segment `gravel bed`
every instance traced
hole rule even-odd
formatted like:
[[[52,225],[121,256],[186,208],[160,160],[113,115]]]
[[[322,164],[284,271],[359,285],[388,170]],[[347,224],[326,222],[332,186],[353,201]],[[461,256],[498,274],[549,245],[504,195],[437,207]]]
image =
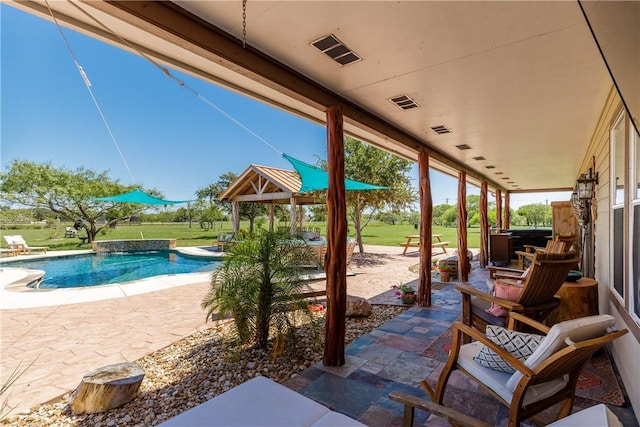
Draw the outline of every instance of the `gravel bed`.
[[[0,423],[7,426],[82,426],[101,427],[130,426],[143,427],[156,425],[184,411],[216,396],[256,376],[264,376],[283,383],[322,359],[324,332],[324,315],[319,315],[316,339],[308,327],[300,327],[296,349],[273,358],[271,348],[262,351],[250,348],[240,349],[230,347],[222,337],[228,335],[231,323],[222,323],[192,335],[136,361],[146,371],[139,395],[131,402],[119,408],[100,414],[73,416],[68,407],[69,395],[65,395],[60,402],[36,407],[28,414],[10,416]],[[404,311],[406,307],[398,306],[374,305],[372,316],[361,319],[347,319],[345,343],[348,343],[381,325]]]

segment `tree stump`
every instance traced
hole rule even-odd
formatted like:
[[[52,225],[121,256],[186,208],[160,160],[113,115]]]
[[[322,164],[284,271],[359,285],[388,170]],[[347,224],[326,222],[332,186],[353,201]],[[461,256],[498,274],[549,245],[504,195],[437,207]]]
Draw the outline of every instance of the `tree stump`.
[[[560,305],[549,314],[544,323],[551,326],[562,321],[598,314],[598,282],[591,278],[583,278],[575,282],[565,282],[556,294],[560,297]]]
[[[145,374],[143,369],[137,364],[129,362],[106,366],[95,370],[83,377],[81,382],[72,394],[70,406],[73,413],[77,415],[103,412],[123,405],[136,397]]]

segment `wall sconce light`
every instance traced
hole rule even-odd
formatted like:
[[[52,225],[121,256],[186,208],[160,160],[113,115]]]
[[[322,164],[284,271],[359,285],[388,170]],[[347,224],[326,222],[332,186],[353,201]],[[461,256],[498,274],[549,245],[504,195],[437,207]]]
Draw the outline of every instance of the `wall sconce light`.
[[[591,200],[594,196],[595,185],[598,183],[598,172],[596,172],[594,177],[591,167],[587,173],[581,175],[577,180],[577,198],[581,200]]]

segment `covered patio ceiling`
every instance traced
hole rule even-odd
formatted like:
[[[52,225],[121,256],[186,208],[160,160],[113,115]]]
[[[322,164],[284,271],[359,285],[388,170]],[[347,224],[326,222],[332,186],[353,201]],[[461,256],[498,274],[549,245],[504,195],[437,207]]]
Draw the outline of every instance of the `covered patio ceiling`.
[[[577,2],[454,2],[418,1],[396,2],[339,1],[248,1],[246,11],[246,47],[243,47],[243,2],[223,1],[135,2],[131,1],[49,2],[61,23],[128,50],[144,52],[160,62],[300,116],[324,123],[326,106],[344,104],[345,133],[416,162],[418,150],[426,150],[432,156],[431,167],[454,176],[459,169],[467,172],[469,182],[477,185],[485,178],[491,187],[511,191],[570,190],[580,170],[581,154],[586,150],[612,84]],[[330,34],[361,59],[343,66],[312,44]],[[50,20],[44,1],[19,1],[10,4]],[[406,95],[416,106],[404,110],[390,100]],[[584,2],[585,8],[597,7],[598,2]]]

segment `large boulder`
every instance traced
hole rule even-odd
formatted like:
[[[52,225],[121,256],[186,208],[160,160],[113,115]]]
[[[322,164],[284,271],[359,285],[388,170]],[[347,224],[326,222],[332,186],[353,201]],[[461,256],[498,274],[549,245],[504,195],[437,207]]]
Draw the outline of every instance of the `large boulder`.
[[[346,313],[346,318],[369,317],[372,313],[372,307],[366,299],[358,297],[352,296],[347,296]]]

